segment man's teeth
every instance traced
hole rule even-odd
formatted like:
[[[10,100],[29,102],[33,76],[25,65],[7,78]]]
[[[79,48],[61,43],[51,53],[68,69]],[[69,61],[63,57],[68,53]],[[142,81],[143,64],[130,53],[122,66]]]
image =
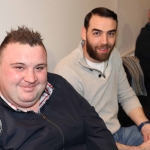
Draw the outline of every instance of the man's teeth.
[[[107,48],[102,48],[99,50],[107,50]]]

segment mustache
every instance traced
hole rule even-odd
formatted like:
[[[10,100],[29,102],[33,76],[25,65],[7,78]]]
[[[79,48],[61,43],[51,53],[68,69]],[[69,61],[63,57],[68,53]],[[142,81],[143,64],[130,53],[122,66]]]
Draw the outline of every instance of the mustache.
[[[103,44],[99,46],[96,47],[100,49],[104,49],[107,48],[105,49],[111,48],[111,46],[107,44]]]

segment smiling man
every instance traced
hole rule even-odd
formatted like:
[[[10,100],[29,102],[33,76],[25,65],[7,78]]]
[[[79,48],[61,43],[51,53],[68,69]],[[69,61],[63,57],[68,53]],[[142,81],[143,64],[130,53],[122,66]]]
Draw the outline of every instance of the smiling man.
[[[1,92],[4,97],[13,105],[19,107],[17,108],[29,110],[33,108],[33,106],[37,113],[38,112],[39,98],[44,90],[47,82],[47,62],[45,48],[39,45],[32,47],[29,45],[17,42],[15,43],[11,43],[7,45],[7,47],[4,46],[5,49],[1,57],[1,58],[0,77],[1,75],[0,82]]]
[[[100,7],[94,9],[86,15],[84,22],[84,26],[81,33],[82,41],[76,49],[62,60],[58,64],[54,70],[54,72],[62,76],[68,80],[78,92],[82,96],[93,106],[94,106],[100,117],[102,117],[106,125],[113,135],[119,149],[122,150],[130,150],[134,149],[138,150],[143,148],[139,145],[150,138],[150,125],[148,120],[145,116],[142,108],[140,103],[135,94],[129,85],[122,65],[122,61],[119,53],[114,46],[116,41],[116,35],[118,23],[117,16],[114,12],[106,8]],[[132,126],[127,128],[121,127],[117,117],[118,109],[118,101],[122,106],[125,111],[136,124],[138,126]]]
[[[96,63],[107,61],[113,49],[115,43],[116,37],[116,31],[117,23],[116,21],[109,18],[101,17],[97,15],[93,15],[93,16],[90,20],[90,24],[88,28],[88,33],[86,30],[87,26],[82,29],[82,39],[87,42],[86,43],[83,47],[85,57],[90,61]],[[101,30],[102,29],[104,30]]]
[[[40,35],[39,33],[27,28],[28,27],[18,27],[18,30],[10,30],[0,46],[0,150],[75,150],[79,149],[84,150],[118,150],[112,135],[94,109],[84,98],[80,96],[68,82],[61,77],[47,72],[47,54]]]

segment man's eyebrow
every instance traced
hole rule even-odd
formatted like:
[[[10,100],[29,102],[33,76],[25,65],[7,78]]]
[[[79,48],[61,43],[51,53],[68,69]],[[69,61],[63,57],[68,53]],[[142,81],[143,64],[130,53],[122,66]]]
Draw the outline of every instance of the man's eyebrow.
[[[116,29],[112,29],[114,30],[110,30],[107,32],[116,32]]]
[[[47,63],[40,63],[42,64],[37,64],[37,66],[47,66]]]
[[[103,31],[95,28],[93,29],[92,30],[92,31],[96,31],[103,32]],[[109,32],[116,32],[116,29],[111,29],[113,30],[106,31]]]
[[[95,28],[93,29],[92,30],[92,31],[96,31],[103,32],[103,31]]]
[[[15,65],[26,65],[26,64],[18,62],[16,62],[14,63],[9,64],[12,66]],[[36,66],[47,66],[47,63],[39,63],[41,64],[37,64]]]
[[[12,66],[15,65],[26,65],[24,63],[16,62],[14,63],[9,64]]]

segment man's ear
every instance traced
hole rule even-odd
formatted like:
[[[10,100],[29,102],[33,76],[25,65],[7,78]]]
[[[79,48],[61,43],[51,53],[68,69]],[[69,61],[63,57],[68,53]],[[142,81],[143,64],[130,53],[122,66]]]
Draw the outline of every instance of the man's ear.
[[[85,27],[82,27],[81,34],[81,36],[82,40],[86,41],[86,31]]]

